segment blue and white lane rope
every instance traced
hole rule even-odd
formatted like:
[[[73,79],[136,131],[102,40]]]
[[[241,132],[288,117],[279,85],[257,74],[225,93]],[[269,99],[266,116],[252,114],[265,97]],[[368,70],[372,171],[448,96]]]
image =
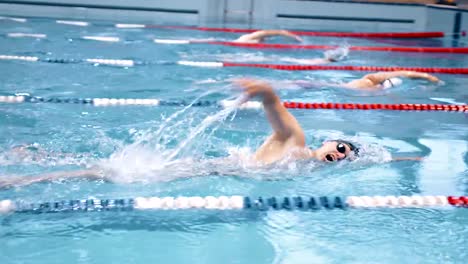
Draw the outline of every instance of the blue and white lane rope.
[[[15,61],[40,62],[48,63],[65,64],[77,64],[81,63],[97,65],[117,66],[122,67],[129,67],[145,65],[180,65],[198,67],[223,67],[223,62],[210,62],[180,61],[141,61],[125,59],[103,59],[95,58],[75,59],[53,58],[41,58],[34,56],[27,56],[5,55],[0,55],[0,60]]]
[[[8,103],[12,104],[25,103],[47,103],[70,104],[76,104],[98,106],[133,106],[137,105],[150,106],[183,106],[204,107],[220,107],[224,108],[235,107],[239,109],[263,109],[263,103],[256,101],[249,101],[244,103],[239,106],[236,101],[232,100],[211,101],[207,100],[192,101],[192,102],[184,100],[169,101],[154,99],[139,99],[123,98],[119,99],[113,98],[46,98],[31,96],[28,94],[19,94],[15,96],[0,96],[0,103]],[[439,104],[435,105],[423,104],[367,104],[345,103],[318,103],[288,102],[282,102],[284,107],[292,109],[326,109],[349,110],[385,110],[408,111],[433,111],[456,112],[468,112],[468,105],[443,105]]]
[[[153,210],[252,210],[256,211],[275,210],[304,210],[362,208],[424,208],[457,207],[468,208],[468,197],[464,196],[457,197],[453,196],[349,196],[345,198],[338,196],[305,197],[301,196],[285,197],[263,197],[253,198],[245,196],[228,196],[184,197],[141,197],[126,199],[92,199],[72,200],[38,203],[25,203],[20,201],[0,200],[0,214],[19,213],[42,213],[103,211]]]
[[[134,99],[128,98],[124,99],[108,98],[53,98],[55,97],[47,98],[25,95],[19,95],[15,96],[0,96],[0,103],[9,103],[13,104],[24,103],[46,103],[69,104],[77,104],[97,106],[129,106],[133,105],[152,106],[186,106],[191,105],[195,107],[231,107],[236,101],[224,100],[218,102],[214,101],[202,100],[194,102],[186,101],[185,100],[169,101],[154,99]],[[238,108],[243,109],[260,109],[263,107],[261,102],[250,101],[243,104]]]

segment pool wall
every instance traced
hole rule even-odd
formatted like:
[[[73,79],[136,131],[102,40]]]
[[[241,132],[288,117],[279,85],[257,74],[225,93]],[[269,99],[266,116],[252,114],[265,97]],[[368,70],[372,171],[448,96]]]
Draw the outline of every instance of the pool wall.
[[[289,0],[192,0],[188,1],[166,0],[103,0],[99,1],[91,0],[0,0],[0,14],[11,16],[46,17],[65,19],[91,19],[133,22],[148,22],[162,24],[212,25],[235,24],[258,28],[267,25],[276,27],[302,29],[325,30],[366,31],[428,31],[459,32],[468,28],[468,10],[455,7],[436,5],[371,3],[340,1],[325,1],[311,0],[307,1]]]

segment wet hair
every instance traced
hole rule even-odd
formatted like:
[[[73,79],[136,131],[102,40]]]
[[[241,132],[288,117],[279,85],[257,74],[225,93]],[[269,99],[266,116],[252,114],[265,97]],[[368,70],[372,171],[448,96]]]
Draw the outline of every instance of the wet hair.
[[[355,156],[359,156],[359,148],[354,145],[354,144],[350,142],[345,140],[338,139],[336,140],[330,140],[338,143],[342,143],[345,144],[349,147],[351,151],[353,151]]]

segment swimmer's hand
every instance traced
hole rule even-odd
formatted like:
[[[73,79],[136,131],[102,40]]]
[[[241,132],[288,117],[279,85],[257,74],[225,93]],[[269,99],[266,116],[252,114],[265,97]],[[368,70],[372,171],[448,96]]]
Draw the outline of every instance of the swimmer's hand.
[[[297,35],[293,33],[286,30],[282,30],[283,35],[294,39],[298,42],[303,42],[303,39]]]
[[[427,75],[427,80],[428,80],[435,83],[441,83],[442,81],[438,78],[435,76],[428,74]]]
[[[425,79],[432,82],[437,83],[441,82],[439,78],[433,75],[426,73],[410,71],[400,71],[404,73],[403,76],[405,76],[409,78],[416,78]],[[398,72],[399,71],[395,72],[398,73]],[[397,75],[396,77],[398,77]]]
[[[303,39],[300,37],[296,35],[295,34],[293,38],[298,42],[303,42]]]
[[[258,80],[248,79],[238,79],[234,81],[234,85],[235,84],[242,88],[247,96],[247,100],[248,99],[258,96],[262,97],[264,105],[265,104],[270,104],[275,102],[279,99],[274,92],[273,89],[267,82]]]

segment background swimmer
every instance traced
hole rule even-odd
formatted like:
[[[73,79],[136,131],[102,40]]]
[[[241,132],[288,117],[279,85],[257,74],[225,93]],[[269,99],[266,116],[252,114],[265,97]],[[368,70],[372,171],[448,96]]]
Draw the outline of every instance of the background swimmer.
[[[300,37],[286,30],[262,30],[258,31],[255,31],[255,32],[243,35],[234,41],[235,42],[250,43],[259,43],[264,41],[267,37],[280,36],[291,38],[299,42],[300,42],[304,41]]]
[[[329,85],[341,88],[372,91],[392,88],[402,84],[402,80],[398,77],[403,77],[413,79],[424,79],[434,83],[442,83],[442,81],[435,76],[431,75],[431,74],[412,71],[395,71],[391,72],[380,72],[368,74],[359,79],[351,81],[347,83],[339,84],[341,83],[326,83],[322,82],[302,81],[295,81],[294,83],[304,88],[311,88],[321,86],[325,86]]]
[[[328,50],[324,52],[324,57],[322,58],[307,59],[285,58],[281,58],[280,60],[282,61],[295,63],[311,65],[329,64],[329,63],[341,61],[345,59],[348,55],[350,49],[346,46],[342,46],[332,50]]]

